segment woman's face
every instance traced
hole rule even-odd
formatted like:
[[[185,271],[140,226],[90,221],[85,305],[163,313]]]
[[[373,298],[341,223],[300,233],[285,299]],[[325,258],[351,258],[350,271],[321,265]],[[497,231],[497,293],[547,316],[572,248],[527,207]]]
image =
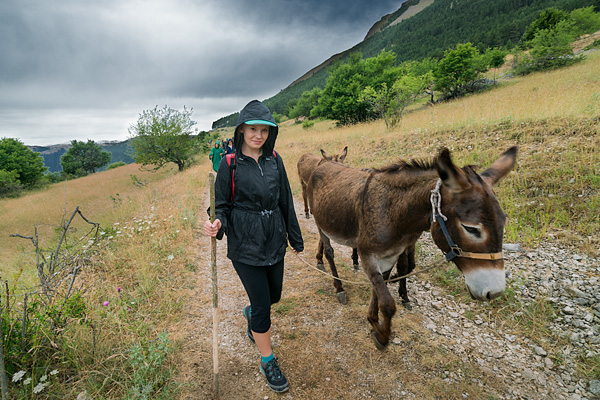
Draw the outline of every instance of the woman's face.
[[[244,143],[249,149],[256,150],[260,150],[267,139],[269,134],[269,125],[248,125],[244,124],[240,130],[242,132],[244,139]]]

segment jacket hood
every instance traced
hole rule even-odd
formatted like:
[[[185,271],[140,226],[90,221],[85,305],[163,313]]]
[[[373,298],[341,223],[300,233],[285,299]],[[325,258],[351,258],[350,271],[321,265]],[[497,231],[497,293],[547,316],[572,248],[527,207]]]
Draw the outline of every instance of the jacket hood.
[[[276,123],[269,109],[261,102],[257,100],[252,100],[241,110],[236,125],[234,139],[234,144],[237,151],[241,152],[243,141],[243,135],[238,131],[241,125],[248,121],[257,120],[264,120],[276,124]],[[263,146],[263,154],[272,154],[278,134],[278,126],[269,126],[269,135]]]

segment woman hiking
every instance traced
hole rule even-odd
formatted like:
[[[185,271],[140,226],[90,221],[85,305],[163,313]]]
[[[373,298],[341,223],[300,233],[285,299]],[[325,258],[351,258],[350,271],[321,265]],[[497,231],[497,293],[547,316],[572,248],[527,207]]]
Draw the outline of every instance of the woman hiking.
[[[282,159],[274,150],[278,127],[269,109],[258,100],[253,100],[241,110],[234,134],[235,155],[221,161],[215,181],[215,221],[205,221],[204,230],[207,235],[220,239],[227,234],[227,257],[231,260],[251,302],[241,311],[247,322],[247,335],[257,346],[261,355],[260,370],[266,378],[268,387],[277,393],[289,390],[289,384],[272,352],[271,341],[271,306],[281,299],[285,255],[288,242],[295,253],[303,252],[304,247],[300,229],[295,212],[291,190]]]
[[[213,168],[214,171],[218,171],[218,168],[221,160],[225,152],[220,146],[220,144],[218,141],[215,143],[215,147],[212,148],[209,154],[209,158],[212,162]]]

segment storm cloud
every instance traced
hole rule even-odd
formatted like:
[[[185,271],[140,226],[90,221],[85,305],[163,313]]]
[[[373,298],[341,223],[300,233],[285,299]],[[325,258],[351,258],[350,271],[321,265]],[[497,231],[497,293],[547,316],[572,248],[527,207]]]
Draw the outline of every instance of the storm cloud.
[[[346,50],[362,40],[370,27],[384,15],[398,9],[403,1],[357,1],[222,0],[218,1],[166,0],[145,1],[5,0],[0,3],[0,137],[15,137],[29,145],[41,145],[67,142],[71,140],[123,140],[129,136],[127,130],[142,110],[165,105],[179,109],[185,105],[195,111],[192,116],[202,130],[210,129],[212,121],[237,111],[253,98],[265,99],[274,95],[303,74],[336,53]]]

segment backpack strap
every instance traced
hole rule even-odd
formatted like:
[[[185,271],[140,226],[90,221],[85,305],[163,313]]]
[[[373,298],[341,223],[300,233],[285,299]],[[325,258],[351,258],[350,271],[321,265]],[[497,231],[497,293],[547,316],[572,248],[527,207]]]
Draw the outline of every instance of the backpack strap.
[[[229,153],[231,154],[226,154],[226,161],[231,170],[232,193],[231,200],[233,203],[235,191],[234,175],[235,171],[235,153]],[[277,153],[273,149],[273,154],[274,158],[277,158]]]
[[[235,170],[235,153],[231,153],[226,155],[226,161],[232,172],[231,173],[232,193],[231,197],[231,201],[233,202],[235,190],[234,176]]]

